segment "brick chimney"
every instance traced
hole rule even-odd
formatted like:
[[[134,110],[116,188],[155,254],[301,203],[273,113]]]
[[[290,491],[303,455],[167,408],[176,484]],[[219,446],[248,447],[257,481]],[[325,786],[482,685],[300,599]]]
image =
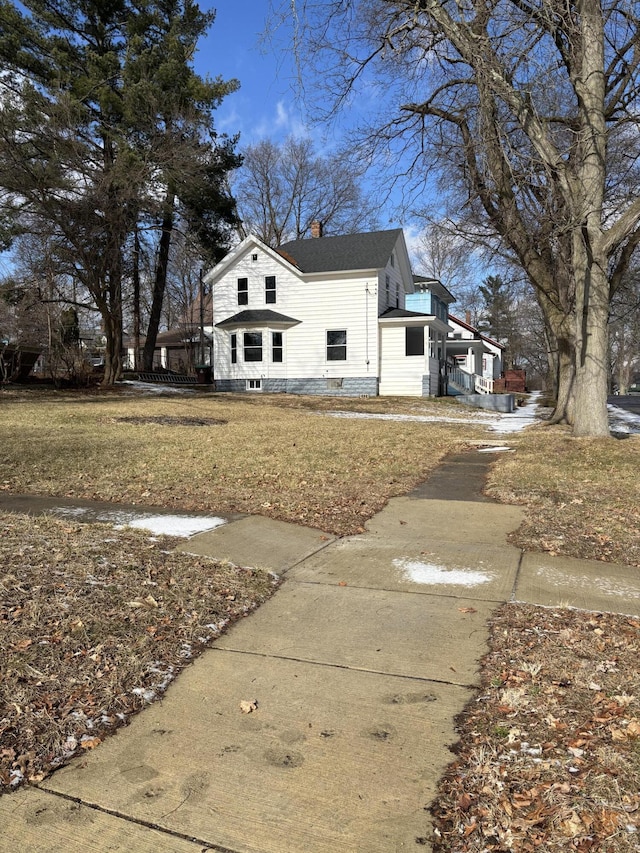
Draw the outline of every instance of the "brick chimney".
[[[323,235],[323,227],[322,222],[318,220],[314,220],[311,224],[311,234],[312,238],[321,238]]]
[[[466,309],[465,314],[465,321],[467,325],[471,325],[471,311]]]

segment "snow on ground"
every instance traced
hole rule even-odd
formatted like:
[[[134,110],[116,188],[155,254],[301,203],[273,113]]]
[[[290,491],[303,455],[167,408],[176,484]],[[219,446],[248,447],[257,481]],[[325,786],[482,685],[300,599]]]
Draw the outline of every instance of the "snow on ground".
[[[226,523],[225,519],[217,517],[197,517],[173,515],[157,515],[132,519],[117,527],[130,527],[147,530],[156,535],[164,535],[180,537],[190,537],[198,533],[212,530]]]
[[[134,511],[107,510],[94,513],[91,509],[84,507],[57,507],[52,511],[56,516],[80,518],[84,521],[93,520],[113,525],[117,529],[128,527],[146,530],[157,536],[162,535],[187,538],[199,533],[212,530],[226,523],[225,519],[218,517],[209,517],[185,515],[155,514],[142,511],[138,512]]]
[[[444,566],[426,563],[419,561],[402,558],[393,560],[393,564],[402,574],[405,579],[422,585],[441,585],[476,586],[487,582],[494,578],[492,574],[467,568],[459,569],[449,569]]]
[[[513,413],[502,413],[480,410],[466,417],[456,417],[445,415],[429,415],[381,414],[341,411],[326,412],[325,414],[333,417],[390,420],[395,421],[463,423],[486,426],[488,430],[501,434],[517,433],[538,420],[538,402],[541,392],[532,392],[526,405],[515,409]],[[611,429],[615,433],[640,434],[640,416],[612,405],[608,406]],[[498,448],[488,448],[488,453]]]
[[[374,419],[395,421],[418,422],[426,423],[433,422],[461,423],[476,424],[485,422],[489,423],[495,418],[495,414],[484,411],[479,411],[473,414],[469,417],[456,417],[444,415],[414,415],[387,413],[377,413],[355,412],[338,410],[319,413],[323,416],[329,416],[338,418],[355,419]]]
[[[180,395],[193,394],[196,389],[188,385],[183,386],[179,386],[160,383],[151,383],[134,380],[123,380],[116,383],[117,387],[124,386],[125,390],[130,390],[135,392],[140,395]]]
[[[640,434],[640,415],[628,411],[611,404],[608,407],[611,430],[617,433],[634,434]]]
[[[628,584],[605,575],[597,576],[563,572],[555,566],[542,566],[537,571],[537,575],[546,582],[558,588],[566,588],[573,591],[577,589],[591,589],[595,588],[604,595],[632,599],[640,599],[640,585],[631,578]],[[629,568],[630,575],[633,570]]]
[[[510,413],[503,413],[499,414],[497,420],[488,427],[493,431],[502,434],[518,432],[535,422],[539,398],[542,392],[532,392],[526,405],[521,407],[516,407],[515,411]]]
[[[513,413],[501,413],[484,410],[478,410],[471,413],[467,412],[465,417],[459,417],[444,415],[413,415],[385,413],[381,414],[341,411],[326,412],[325,414],[333,417],[390,420],[394,421],[425,422],[465,423],[475,425],[486,425],[488,429],[500,433],[512,433],[522,430],[536,420],[537,402],[540,392],[532,392],[526,406],[517,408]]]

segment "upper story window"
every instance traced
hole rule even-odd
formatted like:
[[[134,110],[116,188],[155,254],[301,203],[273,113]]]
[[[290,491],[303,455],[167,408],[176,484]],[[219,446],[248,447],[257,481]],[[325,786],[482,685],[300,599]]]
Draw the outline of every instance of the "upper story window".
[[[390,279],[389,275],[386,275],[385,280],[385,286],[386,304],[389,305],[390,303]]]
[[[275,363],[283,363],[283,332],[272,332],[272,361]]]
[[[238,305],[248,305],[248,278],[244,277],[237,279],[237,297]]]
[[[276,276],[270,275],[265,277],[265,300],[266,304],[276,304]]]
[[[326,339],[327,361],[341,361],[347,359],[347,334],[346,330],[332,330],[326,332]]]
[[[405,330],[405,352],[406,356],[423,356],[425,347],[424,344],[424,327],[414,327],[408,326]]]
[[[245,332],[243,338],[244,360],[246,362],[258,362],[262,361],[262,332]]]
[[[231,363],[233,364],[237,363],[237,334],[232,332],[231,337]]]
[[[392,253],[390,259],[390,264],[393,268],[395,265],[395,257],[394,253]]]

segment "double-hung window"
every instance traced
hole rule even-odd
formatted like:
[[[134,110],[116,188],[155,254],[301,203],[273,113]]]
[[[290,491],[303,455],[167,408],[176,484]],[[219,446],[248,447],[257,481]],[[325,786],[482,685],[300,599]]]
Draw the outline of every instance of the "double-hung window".
[[[327,361],[345,361],[347,358],[347,334],[346,330],[331,330],[326,332],[326,353]]]
[[[244,360],[246,362],[262,362],[262,332],[245,332],[243,338]]]
[[[270,275],[265,277],[265,304],[276,304],[276,275]]]
[[[272,361],[275,363],[283,363],[283,332],[272,332]]]
[[[237,279],[237,301],[238,305],[248,305],[248,278],[244,277]]]
[[[232,333],[230,337],[231,349],[231,363],[236,365],[237,361],[237,333]]]

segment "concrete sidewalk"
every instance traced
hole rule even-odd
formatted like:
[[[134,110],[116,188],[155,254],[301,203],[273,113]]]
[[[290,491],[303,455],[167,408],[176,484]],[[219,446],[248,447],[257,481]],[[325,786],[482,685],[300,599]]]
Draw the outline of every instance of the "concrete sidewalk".
[[[420,491],[394,500],[368,523],[365,535],[336,540],[311,530],[261,518],[242,518],[184,542],[181,549],[285,573],[283,588],[251,617],[236,625],[177,679],[165,696],[96,750],[59,771],[39,785],[1,798],[2,850],[48,851],[232,851],[238,853],[382,853],[429,848],[429,806],[456,739],[454,721],[478,686],[478,661],[486,649],[488,618],[497,604],[511,600],[639,613],[640,581],[629,567],[523,553],[506,543],[507,534],[523,520],[520,508],[483,501],[471,489],[467,500],[432,499]],[[242,714],[240,702],[256,700],[257,709]]]

